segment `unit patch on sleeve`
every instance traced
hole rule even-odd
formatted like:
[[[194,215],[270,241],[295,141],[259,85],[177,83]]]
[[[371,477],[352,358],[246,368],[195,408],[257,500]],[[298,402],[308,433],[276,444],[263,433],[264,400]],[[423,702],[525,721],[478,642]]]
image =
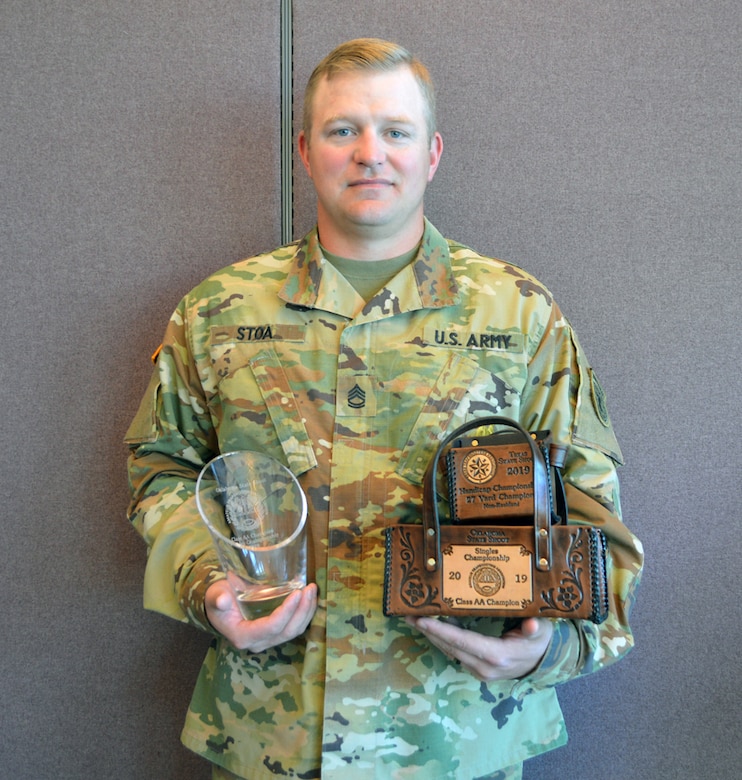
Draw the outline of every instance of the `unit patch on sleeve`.
[[[606,397],[605,393],[599,381],[597,376],[593,370],[589,369],[591,385],[591,394],[594,408],[598,418],[602,424],[606,427],[610,426],[610,421],[608,413]]]

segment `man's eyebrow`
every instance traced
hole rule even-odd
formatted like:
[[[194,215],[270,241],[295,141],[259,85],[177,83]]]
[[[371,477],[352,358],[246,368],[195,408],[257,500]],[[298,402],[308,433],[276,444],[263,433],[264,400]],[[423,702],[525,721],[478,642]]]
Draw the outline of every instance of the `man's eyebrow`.
[[[333,115],[327,118],[322,122],[322,126],[328,126],[340,122],[349,122],[355,124],[358,120],[354,118],[352,114],[339,114]],[[415,121],[411,117],[402,115],[403,116],[391,116],[382,118],[381,122],[387,124],[399,124],[411,126],[415,126]]]
[[[327,119],[323,120],[319,126],[323,128],[331,126],[335,124],[342,123],[346,123],[355,124],[355,122],[351,116],[346,114],[337,114],[326,118]]]
[[[399,124],[411,126],[415,126],[415,121],[411,117],[405,116],[397,116],[399,117],[391,116],[393,117],[388,117],[385,121],[390,124]]]

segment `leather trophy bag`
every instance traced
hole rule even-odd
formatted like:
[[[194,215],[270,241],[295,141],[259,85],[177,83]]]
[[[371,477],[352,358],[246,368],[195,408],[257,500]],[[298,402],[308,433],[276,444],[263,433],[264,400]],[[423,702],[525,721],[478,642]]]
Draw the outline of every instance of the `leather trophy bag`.
[[[552,444],[548,431],[531,434],[514,421],[503,417],[485,417],[467,423],[443,439],[424,477],[422,523],[404,523],[387,528],[386,546],[384,611],[386,615],[486,616],[504,618],[544,617],[604,621],[608,612],[605,536],[597,527],[567,524],[567,509],[560,471],[567,448]],[[445,465],[449,512],[448,522],[441,525],[437,485],[442,458]],[[496,426],[508,429],[481,437],[465,437],[468,432],[484,426]]]

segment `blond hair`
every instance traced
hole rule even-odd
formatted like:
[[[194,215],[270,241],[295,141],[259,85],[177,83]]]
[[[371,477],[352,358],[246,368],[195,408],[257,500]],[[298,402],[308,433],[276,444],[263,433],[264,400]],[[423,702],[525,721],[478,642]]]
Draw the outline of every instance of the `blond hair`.
[[[431,139],[436,131],[435,104],[435,95],[433,83],[427,68],[407,50],[401,46],[384,40],[373,38],[360,38],[343,43],[327,55],[316,67],[309,78],[305,92],[303,111],[303,130],[308,140],[310,134],[314,99],[318,85],[323,78],[330,79],[337,75],[352,72],[375,71],[390,71],[403,67],[408,67],[420,87],[424,103],[425,117],[429,135]]]

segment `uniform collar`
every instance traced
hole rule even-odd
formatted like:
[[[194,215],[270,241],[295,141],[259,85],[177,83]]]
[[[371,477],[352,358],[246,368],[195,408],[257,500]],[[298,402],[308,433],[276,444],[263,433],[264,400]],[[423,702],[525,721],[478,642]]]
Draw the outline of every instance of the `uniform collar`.
[[[402,312],[428,308],[439,308],[455,304],[459,299],[459,289],[453,274],[448,242],[426,218],[424,232],[418,253],[412,263],[404,268],[368,303],[364,302],[352,287],[322,255],[316,226],[298,243],[288,276],[279,294],[282,299],[294,306],[326,310],[351,318],[376,319]]]

